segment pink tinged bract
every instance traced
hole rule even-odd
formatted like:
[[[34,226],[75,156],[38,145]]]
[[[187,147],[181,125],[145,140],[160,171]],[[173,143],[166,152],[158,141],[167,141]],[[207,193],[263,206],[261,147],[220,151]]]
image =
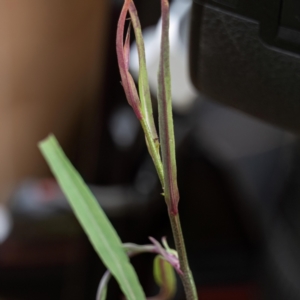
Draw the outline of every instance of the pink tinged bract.
[[[129,32],[130,28],[129,28],[126,36],[125,45],[123,41],[124,35],[124,29],[129,6],[132,0],[125,0],[119,19],[117,27],[116,47],[118,63],[121,76],[122,83],[128,102],[132,107],[138,119],[141,120],[142,118],[142,114],[140,102],[139,98],[134,81],[128,69],[129,63],[129,48],[130,36]]]
[[[173,267],[177,272],[178,274],[182,275],[183,273],[181,269],[180,270],[180,265],[177,253],[175,255],[175,251],[173,249],[173,252],[169,251],[162,246],[157,240],[152,237],[149,237],[150,241],[152,242],[155,247],[154,253],[155,252],[160,255],[173,266]]]

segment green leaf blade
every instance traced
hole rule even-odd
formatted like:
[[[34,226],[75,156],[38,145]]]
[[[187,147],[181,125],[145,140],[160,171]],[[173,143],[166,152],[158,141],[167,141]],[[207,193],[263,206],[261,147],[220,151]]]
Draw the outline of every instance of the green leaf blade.
[[[132,0],[124,0],[122,10],[118,21],[116,43],[116,47],[118,62],[122,83],[128,102],[132,107],[137,117],[141,124],[145,134],[147,148],[153,161],[163,188],[164,188],[163,170],[161,160],[159,148],[159,141],[154,121],[150,91],[146,66],[144,43],[142,35],[142,31],[136,8]],[[131,24],[134,30],[138,49],[139,63],[139,81],[138,79],[139,95],[138,93],[133,79],[129,71],[130,38],[130,30],[131,26],[128,27],[124,44],[124,31],[126,18],[128,11],[131,17]]]
[[[46,139],[39,143],[39,147],[50,167],[59,184],[66,196],[76,216],[83,228],[97,253],[102,260],[104,264],[111,272],[118,282],[122,291],[128,300],[135,300],[146,299],[135,272],[124,250],[123,250],[121,241],[115,230],[93,195],[79,174],[71,164],[58,143],[55,137],[52,135]]]
[[[158,137],[153,116],[152,104],[151,99],[150,90],[148,80],[148,75],[146,65],[145,49],[141,26],[136,8],[134,2],[130,0],[129,11],[132,23],[132,26],[134,30],[139,60],[139,73],[138,80],[139,94],[141,102],[143,114],[148,125],[150,130],[153,141],[157,143],[157,147],[159,147],[158,141]]]

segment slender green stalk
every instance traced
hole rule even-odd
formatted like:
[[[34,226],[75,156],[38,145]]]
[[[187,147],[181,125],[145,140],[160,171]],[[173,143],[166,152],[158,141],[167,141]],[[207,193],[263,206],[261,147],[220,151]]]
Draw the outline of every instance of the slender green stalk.
[[[160,55],[160,59],[158,75],[158,92],[157,96],[158,100],[159,130],[160,136],[162,157],[164,176],[165,200],[167,204],[169,216],[176,248],[182,273],[181,278],[184,288],[187,300],[196,300],[198,299],[194,280],[188,262],[185,246],[178,210],[178,203],[180,199],[177,182],[177,171],[176,162],[175,143],[172,108],[171,89],[171,82],[169,40],[169,4],[168,0],[161,0],[162,22],[161,48]]]
[[[170,58],[169,60],[169,4],[167,0],[161,0],[162,20],[162,28],[161,41],[160,58],[158,72],[158,90],[157,94],[158,104],[158,113],[159,129],[161,148],[161,154],[164,172],[164,180],[165,182],[164,187],[165,199],[169,210],[174,214],[178,214],[178,203],[180,198],[177,183],[177,170],[176,163],[175,142],[172,110],[171,87]]]
[[[148,149],[151,156],[160,180],[162,187],[163,191],[164,189],[164,174],[163,167],[161,159],[160,154],[157,148],[157,141],[154,141],[151,134],[150,129],[146,121],[142,118],[140,121],[142,127],[145,135]]]
[[[171,88],[171,80],[169,56],[169,5],[168,0],[161,0],[162,16],[162,26],[161,49],[158,77],[158,104],[159,124],[160,142],[154,124],[152,109],[146,66],[144,45],[143,41],[141,28],[136,9],[132,0],[125,0],[118,24],[117,39],[117,51],[120,71],[124,89],[129,103],[133,108],[140,122],[144,132],[148,149],[157,171],[164,193],[165,200],[168,207],[169,216],[182,273],[181,278],[186,294],[187,300],[197,300],[197,295],[194,280],[189,267],[178,211],[179,193],[177,183],[177,175],[175,145],[172,111]],[[132,78],[128,70],[130,31],[127,32],[125,46],[123,39],[126,16],[129,11],[132,23],[135,34],[139,57],[139,95],[138,95]],[[161,154],[159,149],[161,146]]]
[[[169,217],[171,226],[176,249],[177,251],[181,269],[183,273],[180,277],[185,291],[186,299],[189,300],[197,300],[198,298],[196,289],[195,284],[192,273],[189,266],[184,240],[182,232],[179,214],[175,215],[169,212]]]

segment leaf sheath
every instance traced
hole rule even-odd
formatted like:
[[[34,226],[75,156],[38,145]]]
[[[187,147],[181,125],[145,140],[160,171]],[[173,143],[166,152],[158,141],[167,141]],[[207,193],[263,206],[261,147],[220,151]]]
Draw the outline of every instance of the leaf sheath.
[[[171,88],[171,81],[169,57],[169,5],[167,0],[162,0],[162,25],[161,48],[158,76],[158,96],[159,128],[161,147],[162,158],[164,171],[165,189],[165,198],[170,212],[175,215],[178,211],[179,193],[177,183],[177,175],[175,149],[175,142],[172,111]]]

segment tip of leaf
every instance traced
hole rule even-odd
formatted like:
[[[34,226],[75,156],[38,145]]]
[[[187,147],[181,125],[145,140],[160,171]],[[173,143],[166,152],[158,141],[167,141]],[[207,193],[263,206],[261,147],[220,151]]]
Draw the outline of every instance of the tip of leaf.
[[[42,140],[37,143],[39,144],[37,144],[39,149],[42,149],[46,142],[47,143],[51,141],[56,141],[56,139],[54,135],[55,134],[50,133],[47,137]]]

